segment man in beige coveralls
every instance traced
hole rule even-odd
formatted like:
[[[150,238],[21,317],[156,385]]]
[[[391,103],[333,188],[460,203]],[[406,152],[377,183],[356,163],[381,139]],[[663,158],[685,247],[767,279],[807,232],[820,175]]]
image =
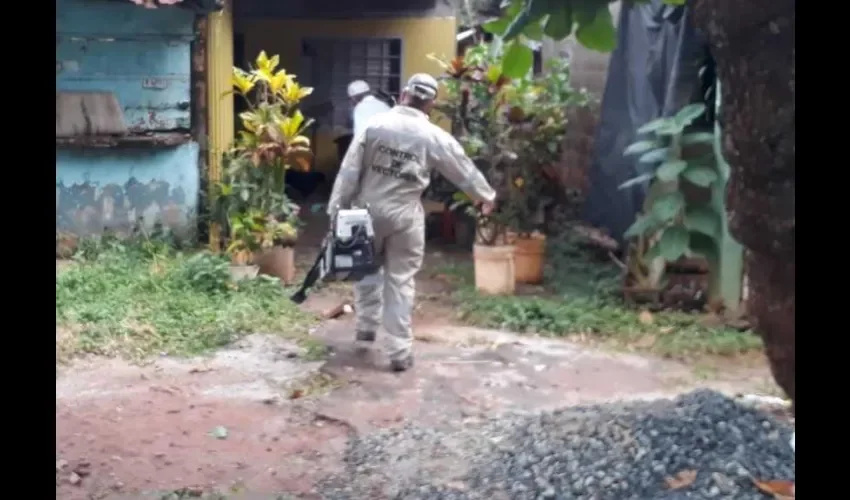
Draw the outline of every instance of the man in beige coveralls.
[[[414,277],[421,267],[425,244],[425,214],[421,202],[422,193],[430,184],[431,172],[435,169],[481,206],[483,213],[490,213],[497,195],[457,141],[447,132],[430,122],[428,117],[437,96],[438,82],[428,74],[415,74],[408,82],[401,95],[400,105],[373,117],[362,132],[354,138],[342,163],[328,205],[328,213],[333,217],[335,210],[353,205],[363,207],[368,205],[374,224],[376,251],[381,259],[382,267],[380,271],[361,280],[355,285],[356,309],[356,338],[358,342],[373,343],[381,323],[387,331],[387,351],[392,371],[405,371],[413,365],[411,319],[415,294]]]

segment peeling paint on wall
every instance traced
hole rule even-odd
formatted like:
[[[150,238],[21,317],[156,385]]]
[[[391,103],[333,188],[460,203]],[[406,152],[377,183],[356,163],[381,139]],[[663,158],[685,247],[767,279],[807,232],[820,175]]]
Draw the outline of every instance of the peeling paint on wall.
[[[118,134],[114,132],[91,132],[102,135],[83,141],[57,141],[56,164],[56,233],[71,233],[82,237],[97,236],[106,230],[121,234],[130,233],[140,224],[150,230],[159,224],[185,238],[194,233],[200,182],[198,167],[199,147],[197,143],[182,143],[190,126],[190,63],[194,13],[185,9],[143,10],[128,2],[93,2],[86,0],[56,0],[57,48],[57,92],[106,93],[113,96],[129,130],[147,138],[164,139],[146,141],[147,147],[138,147],[124,139],[121,148],[106,147]],[[182,136],[181,143],[175,147],[170,139]],[[102,147],[81,149],[83,143]]]
[[[120,234],[128,234],[139,224],[150,231],[157,223],[183,237],[190,237],[194,230],[199,186],[197,163],[199,149],[197,143],[189,143],[178,147],[159,150],[57,150],[56,203],[56,231],[72,233],[83,238],[98,235],[105,230]]]

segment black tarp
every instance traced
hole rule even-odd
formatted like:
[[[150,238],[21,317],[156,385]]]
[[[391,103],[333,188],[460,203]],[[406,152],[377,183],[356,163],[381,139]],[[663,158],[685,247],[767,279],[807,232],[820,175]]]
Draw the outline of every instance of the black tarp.
[[[626,189],[618,188],[626,181],[646,172],[653,165],[639,164],[634,157],[624,157],[622,153],[628,145],[638,140],[636,130],[644,124],[659,117],[672,115],[692,99],[695,88],[699,83],[698,73],[704,46],[690,21],[688,7],[664,5],[663,0],[652,0],[639,4],[623,2],[618,25],[618,43],[611,56],[606,83],[601,103],[600,122],[589,172],[589,189],[584,208],[584,219],[594,226],[608,231],[611,236],[622,244],[624,231],[631,225],[642,206],[648,184],[639,184]]]

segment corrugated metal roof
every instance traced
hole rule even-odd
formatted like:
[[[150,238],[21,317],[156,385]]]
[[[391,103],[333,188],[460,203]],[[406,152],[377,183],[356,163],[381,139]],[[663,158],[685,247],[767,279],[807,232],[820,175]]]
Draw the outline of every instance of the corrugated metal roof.
[[[137,5],[150,9],[155,9],[162,6],[177,6],[195,11],[196,13],[203,14],[218,11],[224,8],[225,0],[128,0]]]
[[[165,6],[179,4],[184,0],[129,0],[133,3],[137,5],[143,6],[146,8],[154,9],[161,5]]]

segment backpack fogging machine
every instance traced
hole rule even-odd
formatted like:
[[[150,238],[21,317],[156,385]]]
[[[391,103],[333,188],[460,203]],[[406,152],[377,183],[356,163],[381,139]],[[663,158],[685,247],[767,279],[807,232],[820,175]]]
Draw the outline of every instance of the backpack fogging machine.
[[[325,281],[357,281],[379,269],[375,252],[375,240],[373,222],[367,206],[366,208],[337,209],[332,219],[330,231],[324,240],[316,260],[297,291],[290,298],[298,305],[306,300],[308,291],[318,283]]]

